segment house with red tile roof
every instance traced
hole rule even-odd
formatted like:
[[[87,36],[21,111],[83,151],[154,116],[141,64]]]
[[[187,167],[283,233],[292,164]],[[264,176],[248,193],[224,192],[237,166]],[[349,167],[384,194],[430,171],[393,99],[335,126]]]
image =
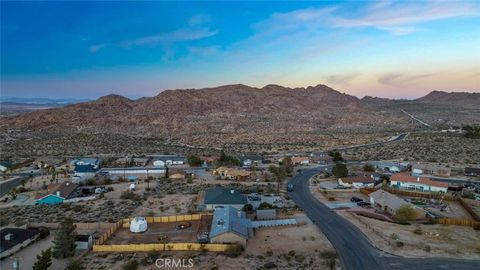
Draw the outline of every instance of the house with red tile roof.
[[[433,180],[429,178],[425,177],[420,177],[412,176],[407,173],[397,173],[392,175],[390,179],[390,183],[391,187],[403,189],[407,189],[430,192],[442,192],[446,193],[448,188],[448,183]]]

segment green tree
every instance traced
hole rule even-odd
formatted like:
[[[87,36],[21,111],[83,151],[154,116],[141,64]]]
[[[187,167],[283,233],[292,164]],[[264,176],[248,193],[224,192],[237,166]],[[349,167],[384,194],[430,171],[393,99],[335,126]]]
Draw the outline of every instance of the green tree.
[[[154,179],[152,178],[154,177],[150,176],[146,178],[145,181],[147,184],[147,190],[151,190],[150,189],[149,183]]]
[[[251,204],[245,204],[242,210],[246,212],[253,211],[253,205]]]
[[[375,167],[371,164],[365,164],[363,167],[363,171],[368,172],[375,172]]]
[[[66,217],[59,225],[54,238],[53,243],[54,245],[53,250],[53,254],[54,258],[65,258],[73,256],[75,252],[75,248],[76,228],[71,217]]]
[[[280,166],[270,165],[268,169],[271,174],[273,175],[276,180],[277,184],[277,194],[279,194],[282,183],[286,177],[286,172],[284,167],[282,166]]]
[[[398,222],[407,222],[413,220],[415,220],[417,216],[417,212],[416,211],[412,206],[408,205],[402,205],[395,213],[393,217],[394,220]]]
[[[344,161],[344,160],[340,152],[336,151],[333,151],[328,154],[332,157],[333,157],[333,161],[335,162],[339,162]]]
[[[292,161],[291,157],[284,157],[282,161],[282,166],[287,175],[293,173],[294,167],[294,165]]]
[[[201,159],[196,155],[192,154],[191,154],[187,156],[187,160],[190,166],[196,167],[201,165],[202,163]]]
[[[51,266],[52,262],[52,258],[51,260],[52,254],[51,248],[49,248],[46,250],[41,251],[41,254],[37,255],[37,260],[32,267],[32,270],[44,270],[48,269]]]
[[[66,270],[85,270],[85,268],[81,262],[80,260],[74,260],[72,259],[67,265],[65,269]]]
[[[335,164],[332,170],[333,175],[334,175],[338,178],[344,177],[348,176],[348,170],[346,164],[342,163],[338,163],[336,164]]]

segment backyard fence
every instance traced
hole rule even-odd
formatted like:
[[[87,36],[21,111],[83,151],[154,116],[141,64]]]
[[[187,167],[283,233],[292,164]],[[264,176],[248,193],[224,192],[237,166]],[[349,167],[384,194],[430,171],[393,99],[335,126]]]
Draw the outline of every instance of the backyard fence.
[[[92,248],[93,252],[114,252],[157,251],[201,251],[224,252],[228,252],[237,247],[236,245],[222,244],[210,244],[188,243],[170,243],[148,244],[133,244],[103,245],[119,228],[129,228],[129,222],[134,218],[127,218],[121,220],[114,224],[110,224],[111,226],[94,244]],[[207,216],[212,214],[192,214],[190,215],[180,215],[156,217],[146,217],[147,223],[180,222],[185,221],[201,220],[202,216]]]
[[[227,252],[238,249],[237,245],[231,244],[210,244],[188,243],[161,243],[159,244],[135,244],[113,245],[93,245],[93,252],[140,252],[163,251],[199,251],[222,252]]]
[[[118,223],[112,224],[114,225],[110,227],[110,229],[103,234],[101,236],[95,243],[93,246],[94,247],[97,245],[101,245],[113,234],[121,227],[121,221],[116,222]]]
[[[458,200],[458,199],[448,194],[442,193],[435,193],[421,192],[415,191],[403,190],[392,188],[386,188],[382,189],[390,193],[399,195],[404,196],[417,197],[421,197],[435,199],[441,199],[449,201],[454,201]],[[365,195],[368,195],[373,192],[377,190],[376,189],[368,188],[362,188],[358,191]]]
[[[462,206],[472,217],[475,221],[480,222],[480,217],[471,207],[464,199],[460,198],[459,197],[459,202]]]
[[[189,215],[175,215],[171,216],[151,217],[147,217],[145,218],[148,224],[149,223],[157,223],[176,222],[187,221],[200,220],[203,215],[212,215],[210,214],[191,214]],[[132,219],[133,221],[133,218],[127,218],[122,220],[122,227],[125,228],[129,228],[129,224]]]
[[[476,225],[476,226],[480,226],[480,222],[464,219],[456,219],[442,218],[436,220],[437,223],[445,225],[455,225],[473,227]]]

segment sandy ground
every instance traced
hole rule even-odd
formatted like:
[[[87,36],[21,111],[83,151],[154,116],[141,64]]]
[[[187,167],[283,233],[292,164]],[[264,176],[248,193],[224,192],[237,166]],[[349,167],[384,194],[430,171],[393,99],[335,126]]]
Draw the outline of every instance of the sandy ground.
[[[121,228],[111,237],[107,240],[107,244],[118,244],[141,243],[160,243],[159,237],[168,237],[168,242],[195,242],[198,240],[196,238],[199,227],[200,221],[188,221],[191,225],[190,227],[183,229],[177,229],[177,226],[182,222],[152,223],[148,224],[148,231],[141,233],[131,233],[128,228]]]
[[[375,246],[389,253],[409,257],[444,257],[470,259],[480,259],[480,231],[475,231],[470,227],[447,225],[401,225],[377,220],[356,215],[347,211],[337,211],[338,214],[344,217],[361,229],[369,238]],[[392,234],[398,235],[398,240],[404,243],[404,247],[397,247],[397,241],[393,239]],[[419,235],[413,232],[418,228],[422,229]],[[428,247],[429,245],[431,251],[427,251]]]
[[[126,254],[112,253],[89,253],[83,260],[88,269],[122,269],[122,265],[126,262],[134,259],[140,263],[139,269],[157,269],[154,264],[155,259],[162,258],[186,259],[191,258],[195,260],[193,269],[215,269],[215,265],[220,269],[256,269],[261,268],[267,263],[274,263],[278,269],[328,269],[324,264],[324,259],[321,258],[320,253],[327,250],[333,250],[333,248],[327,239],[311,221],[302,213],[298,213],[293,216],[299,221],[299,225],[273,228],[264,228],[256,230],[255,235],[248,241],[246,249],[239,256],[227,256],[222,254],[212,253],[190,252],[162,252]],[[152,257],[148,262],[146,257]],[[180,268],[170,268],[173,269],[182,269]]]

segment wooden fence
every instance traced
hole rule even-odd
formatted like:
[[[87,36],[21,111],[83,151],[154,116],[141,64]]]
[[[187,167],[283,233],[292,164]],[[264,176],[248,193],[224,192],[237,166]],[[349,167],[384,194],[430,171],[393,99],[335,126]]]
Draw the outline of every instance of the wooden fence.
[[[107,231],[95,242],[93,246],[95,247],[97,245],[102,245],[106,240],[110,238],[110,236],[116,232],[121,226],[121,221],[117,221],[119,222],[113,224],[108,231]]]
[[[480,222],[480,217],[471,207],[464,199],[460,198],[459,199],[458,201],[462,206],[472,217],[475,221]]]
[[[231,250],[232,248],[236,248],[236,245],[220,244],[210,244],[188,243],[170,243],[148,244],[136,244],[114,245],[103,245],[119,228],[129,228],[129,222],[134,218],[127,218],[121,220],[114,224],[110,224],[111,226],[94,244],[92,248],[94,252],[121,252],[144,251],[190,251],[188,250],[196,251],[200,250],[202,251],[225,252]],[[175,222],[185,221],[200,220],[202,216],[212,214],[192,214],[190,215],[179,215],[155,217],[146,217],[147,223],[152,223]]]
[[[135,244],[113,245],[93,245],[93,252],[139,252],[162,251],[199,251],[222,252],[230,252],[228,251],[236,250],[239,246],[232,244],[210,244],[188,243],[162,243],[158,244]]]
[[[437,223],[445,225],[456,225],[463,226],[474,227],[474,225],[480,226],[480,222],[472,221],[473,220],[460,219],[456,219],[442,218],[436,220]]]
[[[212,215],[210,214],[192,214],[188,215],[175,215],[171,216],[151,217],[146,217],[147,224],[148,223],[157,223],[176,222],[187,221],[200,220],[203,215]],[[122,227],[125,228],[129,228],[129,224],[132,219],[133,221],[133,218],[127,218],[122,220]]]
[[[398,189],[392,188],[384,188],[382,189],[390,193],[399,195],[404,196],[416,197],[420,197],[436,199],[441,199],[449,201],[454,201],[458,200],[458,199],[448,194],[442,193],[434,193],[424,192],[405,190]],[[373,192],[377,190],[376,189],[368,188],[362,188],[358,191],[365,195],[368,195]]]

